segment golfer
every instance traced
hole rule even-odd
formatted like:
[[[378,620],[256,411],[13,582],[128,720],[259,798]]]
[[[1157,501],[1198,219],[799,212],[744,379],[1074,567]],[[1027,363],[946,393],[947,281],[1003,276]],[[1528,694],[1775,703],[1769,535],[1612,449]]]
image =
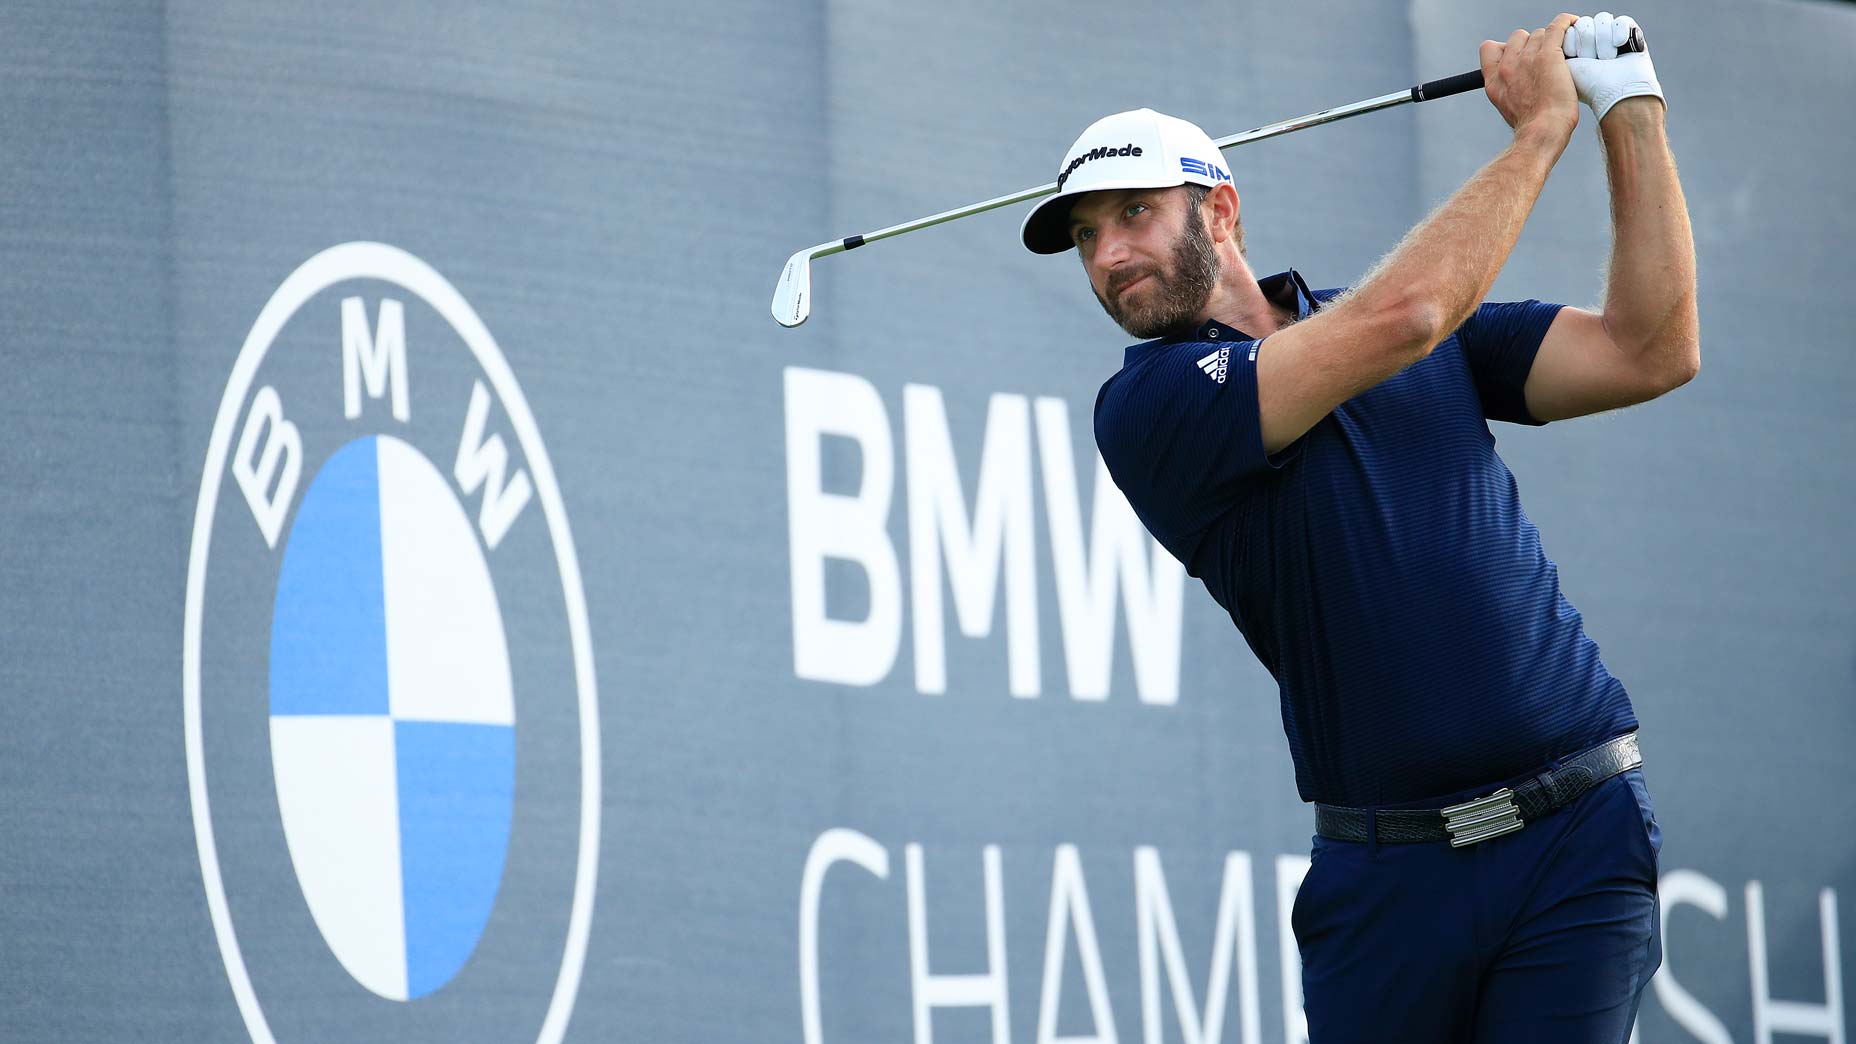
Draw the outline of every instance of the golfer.
[[[1649,53],[1619,53],[1636,25],[1626,17],[1561,15],[1546,27],[1480,45],[1488,98],[1513,131],[1512,140],[1349,291],[1313,290],[1295,270],[1256,281],[1245,258],[1239,198],[1219,152],[1197,126],[1144,109],[1103,118],[1084,132],[1059,166],[1060,190],[1026,218],[1023,242],[1039,254],[1076,249],[1101,305],[1138,343],[1098,394],[1094,430],[1108,470],[1150,532],[1203,583],[1279,683],[1281,711],[1302,798],[1317,804],[1313,859],[1293,912],[1311,1042],[1625,1042],[1643,988],[1661,961],[1656,890],[1659,835],[1641,772],[1632,706],[1562,591],[1486,422],[1545,423],[1646,402],[1691,380],[1699,365],[1693,245]],[[1583,99],[1603,137],[1614,237],[1602,314],[1535,301],[1482,303],[1576,126]],[[1582,226],[1595,219],[1597,203],[1543,219]]]

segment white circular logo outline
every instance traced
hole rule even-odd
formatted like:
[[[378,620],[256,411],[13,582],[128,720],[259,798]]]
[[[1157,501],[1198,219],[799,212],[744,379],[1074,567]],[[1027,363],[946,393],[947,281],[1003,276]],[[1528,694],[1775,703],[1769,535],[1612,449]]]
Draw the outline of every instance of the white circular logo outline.
[[[260,312],[235,361],[214,422],[195,515],[184,612],[183,665],[184,724],[190,800],[205,889],[219,948],[246,1027],[256,1044],[275,1044],[240,951],[220,872],[206,786],[201,703],[201,640],[205,574],[215,513],[234,427],[261,362],[283,327],[312,296],[338,283],[355,279],[374,279],[399,285],[431,305],[464,340],[496,392],[526,458],[547,523],[561,580],[574,662],[580,724],[581,786],[580,834],[572,901],[562,963],[536,1044],[558,1044],[564,1036],[584,967],[590,932],[598,860],[601,780],[597,694],[584,591],[562,498],[538,428],[510,368],[482,320],[455,287],[426,262],[399,248],[379,242],[355,241],[329,247],[307,260],[285,279]]]

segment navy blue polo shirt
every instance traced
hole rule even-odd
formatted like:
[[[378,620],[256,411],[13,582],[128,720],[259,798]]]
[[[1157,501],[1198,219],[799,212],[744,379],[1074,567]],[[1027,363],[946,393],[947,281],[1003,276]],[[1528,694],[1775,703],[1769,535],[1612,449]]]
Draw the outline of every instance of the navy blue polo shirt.
[[[1514,478],[1497,454],[1488,419],[1538,424],[1526,411],[1523,389],[1537,349],[1560,306],[1529,301],[1485,304],[1423,360],[1336,408],[1281,454],[1265,454],[1260,429],[1255,361],[1270,345],[1214,320],[1190,339],[1162,339],[1128,347],[1123,368],[1102,386],[1095,408],[1095,437],[1108,470],[1150,532],[1202,582],[1279,684],[1282,716],[1303,800],[1358,807],[1410,804],[1508,780],[1637,727],[1627,694],[1603,665],[1521,505]],[[1261,281],[1265,295],[1304,317],[1341,291],[1313,292],[1293,270]]]

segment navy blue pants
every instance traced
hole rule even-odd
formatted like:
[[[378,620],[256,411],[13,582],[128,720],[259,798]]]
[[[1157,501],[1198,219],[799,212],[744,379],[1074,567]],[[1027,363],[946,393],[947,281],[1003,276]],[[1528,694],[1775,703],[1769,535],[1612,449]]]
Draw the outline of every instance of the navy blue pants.
[[[1603,782],[1569,805],[1513,833],[1458,850],[1447,843],[1369,844],[1315,838],[1311,867],[1295,901],[1292,923],[1300,947],[1310,1044],[1398,1041],[1402,1044],[1624,1044],[1631,1032],[1642,990],[1662,961],[1656,889],[1660,834],[1640,769]]]

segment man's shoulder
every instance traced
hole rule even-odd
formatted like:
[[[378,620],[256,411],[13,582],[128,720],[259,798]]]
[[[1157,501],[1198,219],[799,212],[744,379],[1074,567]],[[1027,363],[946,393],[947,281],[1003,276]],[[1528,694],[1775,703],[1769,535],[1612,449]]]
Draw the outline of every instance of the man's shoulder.
[[[1102,385],[1104,392],[1112,388],[1124,395],[1141,388],[1194,375],[1209,376],[1213,374],[1212,365],[1215,360],[1243,346],[1255,345],[1258,341],[1238,339],[1211,340],[1164,338],[1140,343],[1125,349],[1123,366]]]
[[[1098,448],[1111,466],[1135,433],[1150,424],[1156,390],[1171,381],[1170,372],[1176,369],[1168,363],[1184,342],[1156,339],[1125,348],[1123,366],[1106,379],[1098,390],[1093,413],[1093,426]]]
[[[1258,340],[1185,340],[1170,338],[1143,342],[1127,349],[1124,365],[1100,386],[1094,408],[1094,427],[1098,446],[1106,456],[1146,441],[1158,430],[1169,427],[1168,418],[1182,421],[1207,408],[1221,392],[1239,360],[1253,357]]]
[[[1128,411],[1147,412],[1153,408],[1156,394],[1165,391],[1195,369],[1193,362],[1207,346],[1215,351],[1217,346],[1175,339],[1157,339],[1130,346],[1125,350],[1123,365],[1100,386],[1094,410],[1099,426],[1105,417],[1112,419]]]

